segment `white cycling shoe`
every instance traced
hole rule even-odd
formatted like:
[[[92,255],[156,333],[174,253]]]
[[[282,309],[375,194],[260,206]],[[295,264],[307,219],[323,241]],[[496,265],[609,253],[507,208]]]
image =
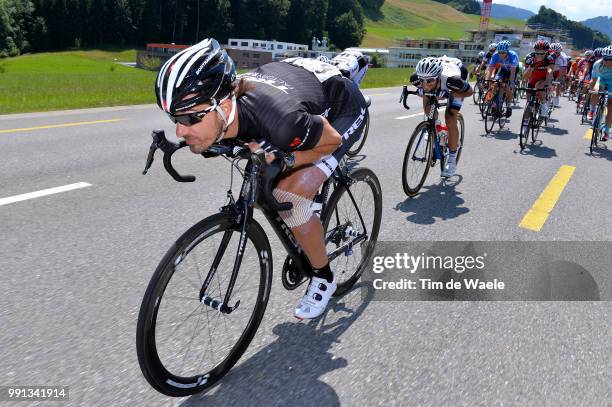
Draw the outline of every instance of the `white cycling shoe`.
[[[456,153],[454,154],[450,153],[448,156],[448,159],[442,172],[441,171],[441,176],[444,177],[451,177],[455,175],[456,171]]]
[[[306,293],[295,308],[295,317],[299,319],[311,319],[320,316],[324,311],[331,297],[336,290],[337,286],[335,280],[330,284],[326,279],[315,277],[313,277],[310,283]]]

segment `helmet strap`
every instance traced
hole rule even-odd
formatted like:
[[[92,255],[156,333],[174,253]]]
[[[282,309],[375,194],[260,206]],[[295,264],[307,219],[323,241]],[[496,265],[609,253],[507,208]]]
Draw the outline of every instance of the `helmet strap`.
[[[232,106],[229,118],[226,116],[223,110],[219,105],[231,95],[229,95],[220,100],[218,103],[215,100],[215,110],[221,117],[225,124],[223,130],[215,142],[216,143],[222,140],[225,136],[228,129],[235,119],[236,107],[236,96],[232,91],[231,96]]]

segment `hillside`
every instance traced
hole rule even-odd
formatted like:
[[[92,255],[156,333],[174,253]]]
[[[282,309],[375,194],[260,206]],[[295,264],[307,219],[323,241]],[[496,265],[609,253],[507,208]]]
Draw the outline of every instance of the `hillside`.
[[[612,39],[612,17],[601,16],[600,17],[592,18],[584,21],[581,23],[594,30],[597,30],[605,34]]]
[[[465,29],[478,29],[480,17],[476,15],[470,15],[462,13],[447,5],[430,0],[386,0],[378,14],[367,13],[366,20],[366,35],[361,45],[365,47],[387,47],[392,45],[394,39],[409,37],[414,38],[440,38],[460,39],[465,37]],[[501,26],[524,27],[525,22],[515,19],[491,19],[491,27]]]
[[[534,12],[524,9],[503,4],[498,4],[494,2],[491,8],[491,17],[496,18],[513,18],[521,20],[526,20],[535,14]]]

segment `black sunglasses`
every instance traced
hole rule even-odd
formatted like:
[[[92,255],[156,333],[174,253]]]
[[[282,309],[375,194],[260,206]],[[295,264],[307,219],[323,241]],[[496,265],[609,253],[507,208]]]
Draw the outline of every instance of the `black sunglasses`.
[[[422,83],[423,82],[429,84],[433,84],[436,80],[437,82],[437,78],[422,78],[424,79],[420,79]]]
[[[185,126],[191,126],[198,123],[202,121],[205,116],[216,108],[216,105],[214,105],[201,111],[187,114],[177,115],[169,115],[169,116],[173,123],[179,123]]]

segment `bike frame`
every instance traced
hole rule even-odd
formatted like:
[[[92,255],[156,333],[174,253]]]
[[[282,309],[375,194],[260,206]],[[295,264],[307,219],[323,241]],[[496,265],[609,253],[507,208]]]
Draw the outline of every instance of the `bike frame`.
[[[297,268],[304,275],[312,278],[312,266],[291,230],[276,211],[263,201],[258,201],[257,180],[259,169],[257,164],[249,163],[246,168],[239,197],[235,202],[230,191],[228,190],[229,204],[221,208],[221,212],[234,213],[241,221],[240,239],[228,288],[222,301],[218,301],[206,295],[208,287],[227,248],[232,232],[226,231],[200,291],[200,301],[224,314],[229,314],[238,307],[239,301],[232,307],[227,305],[230,301],[235,282],[239,272],[247,239],[248,229],[253,217],[255,204],[260,208]],[[343,173],[342,169],[338,167],[329,179],[324,182],[321,188],[321,192],[315,196],[315,202],[321,201],[321,214],[325,211],[327,198],[332,183],[346,187],[346,191],[357,211],[364,233],[328,254],[328,258],[330,262],[355,245],[368,239],[366,227],[362,215],[350,189],[351,181],[349,176]],[[338,223],[340,223],[337,213],[336,214]],[[327,241],[327,236],[322,237]]]

